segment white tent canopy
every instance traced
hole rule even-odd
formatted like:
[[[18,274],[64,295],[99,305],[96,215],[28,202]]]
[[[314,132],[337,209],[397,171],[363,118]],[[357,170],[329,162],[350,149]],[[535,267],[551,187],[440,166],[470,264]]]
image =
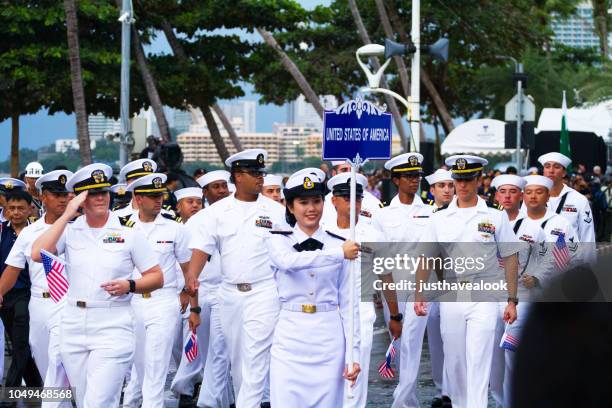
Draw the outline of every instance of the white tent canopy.
[[[505,141],[505,122],[493,119],[475,119],[463,123],[451,131],[442,144],[441,151],[441,155],[449,155],[461,153],[480,155],[505,155],[514,153],[515,149],[504,149]]]
[[[571,108],[567,110],[567,116],[566,121],[567,127],[570,132],[585,132],[594,133],[599,136],[603,137],[604,141],[610,142],[610,133],[612,130],[612,100],[587,108]],[[562,109],[548,108],[544,108],[541,113],[538,122],[536,133],[544,131],[560,131],[562,114]]]

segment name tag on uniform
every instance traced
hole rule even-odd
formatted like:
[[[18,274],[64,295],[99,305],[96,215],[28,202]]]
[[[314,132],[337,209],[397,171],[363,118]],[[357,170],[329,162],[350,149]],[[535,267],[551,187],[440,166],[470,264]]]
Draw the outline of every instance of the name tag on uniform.
[[[577,208],[575,206],[567,205],[569,206],[564,206],[562,209],[562,211],[566,212],[570,212],[575,213],[577,212]]]
[[[271,219],[267,216],[259,216],[255,221],[255,226],[265,228],[272,229],[273,224]]]
[[[418,218],[420,219],[425,218],[429,218],[429,215],[413,215],[412,219],[413,218]]]
[[[124,243],[125,241],[123,237],[118,233],[110,233],[104,238],[103,239],[103,243]]]
[[[495,232],[495,226],[489,222],[482,222],[478,224],[478,231],[481,232],[492,234],[496,233]]]

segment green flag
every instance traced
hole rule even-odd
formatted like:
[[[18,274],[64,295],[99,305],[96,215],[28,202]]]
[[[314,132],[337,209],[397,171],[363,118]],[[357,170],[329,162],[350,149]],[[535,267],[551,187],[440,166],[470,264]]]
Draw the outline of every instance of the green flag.
[[[563,90],[562,113],[561,125],[560,138],[560,153],[566,156],[571,159],[571,155],[570,142],[569,132],[567,126],[567,115],[566,92]],[[568,174],[572,172],[571,163],[566,170],[567,170]]]

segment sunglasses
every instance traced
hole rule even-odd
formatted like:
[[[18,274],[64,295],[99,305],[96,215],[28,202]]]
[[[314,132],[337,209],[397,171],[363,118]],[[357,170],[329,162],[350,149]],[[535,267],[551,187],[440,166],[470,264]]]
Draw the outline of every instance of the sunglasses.
[[[244,170],[240,173],[248,174],[253,177],[256,178],[260,177],[264,177],[268,174],[267,173],[266,171],[256,170]]]

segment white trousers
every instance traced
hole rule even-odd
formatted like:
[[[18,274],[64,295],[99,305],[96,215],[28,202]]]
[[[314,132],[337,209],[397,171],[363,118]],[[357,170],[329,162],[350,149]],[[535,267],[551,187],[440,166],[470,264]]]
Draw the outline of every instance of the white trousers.
[[[278,319],[280,308],[279,296],[275,281],[271,280],[254,284],[251,291],[245,292],[240,292],[235,285],[222,283],[218,292],[222,328],[230,358],[231,374],[236,394],[236,406],[240,408],[258,408],[262,400],[266,379],[268,375],[270,364],[270,350],[275,326]]]
[[[487,302],[440,302],[441,330],[444,352],[444,366],[448,373],[448,383],[445,385],[454,408],[487,408],[488,400],[488,389],[493,351],[497,312],[497,303]]]
[[[102,308],[81,308],[67,303],[63,309],[60,336],[60,348],[62,361],[71,386],[75,388],[77,408],[109,408],[118,407],[123,381],[130,367],[135,349],[134,316],[130,305]]]
[[[436,397],[440,398],[442,395],[446,395],[444,386],[445,380],[443,343],[441,335],[440,322],[440,308],[438,302],[431,302],[429,305],[428,319],[427,324],[428,348],[430,353],[430,357],[432,369],[432,377],[436,390]]]
[[[137,345],[130,380],[124,392],[124,407],[139,407],[141,398],[143,407],[152,408],[164,408],[164,390],[170,362],[173,343],[173,337],[169,335],[169,328],[176,327],[180,313],[180,307],[175,288],[170,290],[165,292],[154,291],[151,297],[145,299],[140,295],[136,295],[131,299],[136,318],[135,332],[136,330]]]
[[[202,385],[197,403],[197,406],[201,408],[223,408],[227,407],[234,402],[230,373],[230,360],[225,337],[223,333],[220,308],[215,296],[215,300],[210,302],[210,340],[208,346],[208,354],[204,370]]]
[[[203,376],[202,371],[207,361],[207,356],[210,339],[210,320],[211,310],[210,305],[205,294],[200,291],[198,293],[198,304],[202,310],[200,314],[201,322],[196,331],[198,340],[198,356],[190,363],[186,358],[183,348],[191,334],[187,325],[187,330],[182,330],[181,322],[179,322],[182,332],[180,343],[181,356],[179,365],[171,386],[172,391],[179,394],[193,396],[193,392],[195,384],[203,381]]]
[[[65,302],[56,303],[50,298],[43,298],[33,294],[30,299],[29,306],[30,323],[29,340],[32,354],[42,379],[45,387],[70,387],[68,380],[61,358],[60,351],[60,332],[61,316]],[[41,405],[46,408],[59,407],[71,407],[70,401],[58,402],[45,402]]]
[[[360,330],[360,362],[361,371],[353,389],[353,398],[348,399],[346,394],[344,395],[343,408],[355,407],[364,408],[367,402],[369,368],[371,357],[371,352],[373,341],[373,326],[376,319],[376,315],[373,302],[359,302]]]

